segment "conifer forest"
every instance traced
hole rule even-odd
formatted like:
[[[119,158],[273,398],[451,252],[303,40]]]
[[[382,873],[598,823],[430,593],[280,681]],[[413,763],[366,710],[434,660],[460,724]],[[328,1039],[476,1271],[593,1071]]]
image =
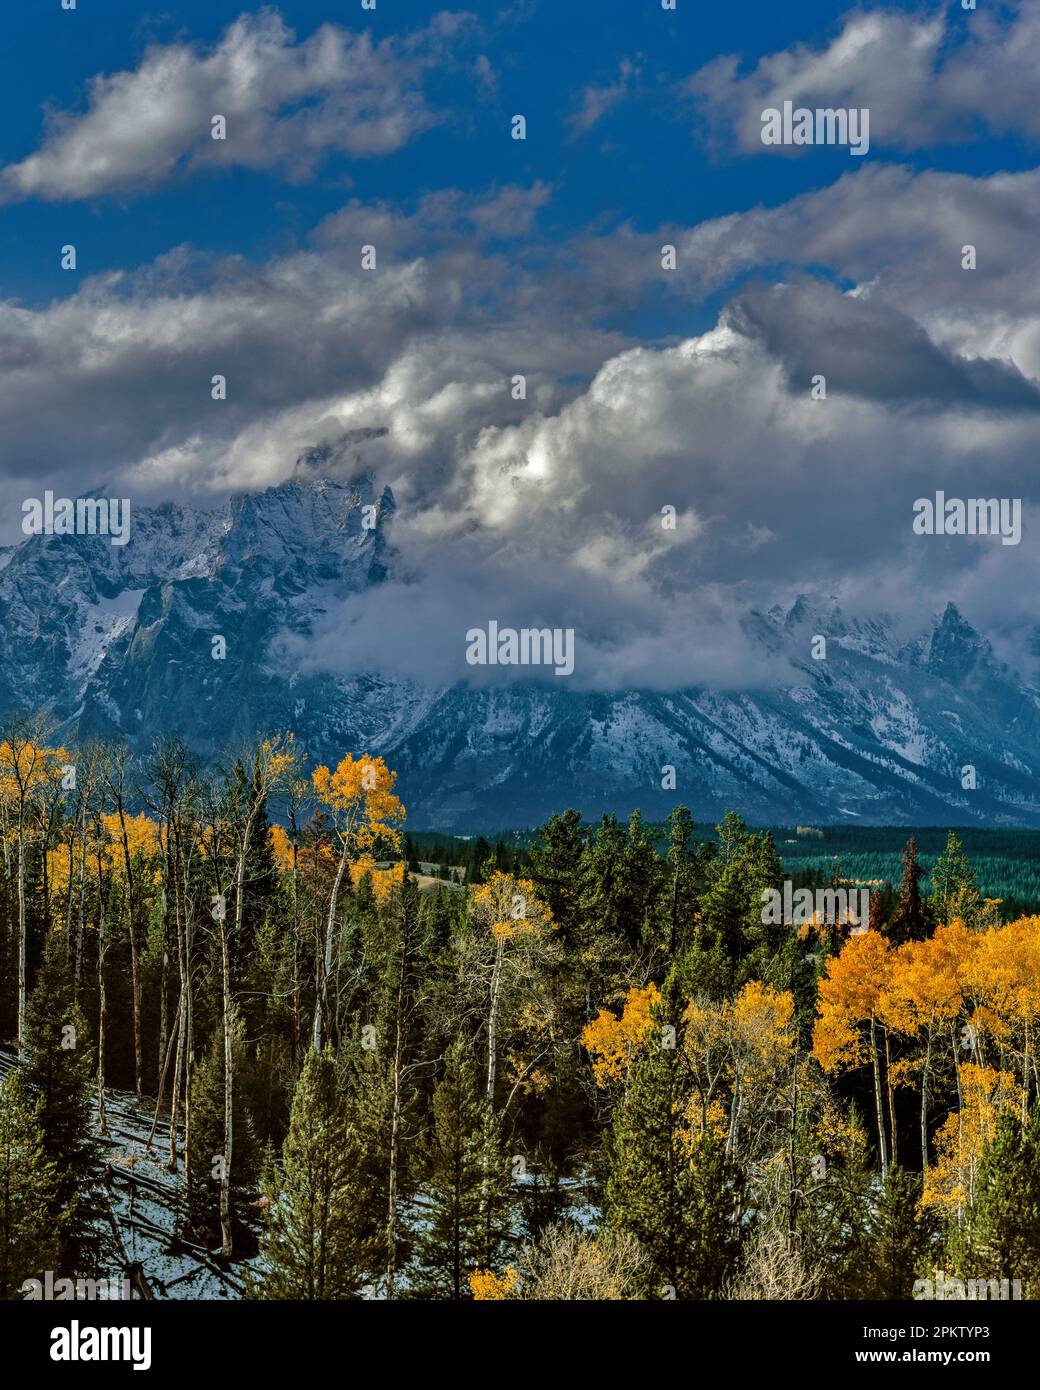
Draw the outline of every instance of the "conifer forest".
[[[38,719],[9,726],[0,745],[4,1073],[0,1133],[0,1293],[23,1298],[26,1279],[113,1279],[126,1271],[153,1296],[176,1296],[180,1278],[200,1297],[217,1281],[241,1299],[910,1299],[922,1278],[1019,1280],[1023,1299],[1040,1294],[1039,916],[1006,917],[998,900],[983,898],[956,832],[932,867],[927,896],[914,838],[907,840],[899,881],[871,894],[869,922],[815,910],[801,927],[769,922],[762,904],[785,880],[774,839],[730,814],[704,839],[682,805],[662,825],[555,814],[521,851],[483,841],[484,857],[466,866],[409,863],[394,770],[362,754],[312,768],[290,733],[262,738],[206,769],[175,739],[137,759],[118,743],[51,746]],[[159,1216],[150,1173],[166,1174]]]

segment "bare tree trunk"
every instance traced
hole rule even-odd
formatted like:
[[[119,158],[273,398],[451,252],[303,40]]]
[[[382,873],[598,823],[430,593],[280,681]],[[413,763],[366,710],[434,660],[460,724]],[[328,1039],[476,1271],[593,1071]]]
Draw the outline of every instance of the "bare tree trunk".
[[[930,1067],[933,1038],[932,1020],[930,1017],[927,1030],[926,1052],[922,1071],[920,1133],[921,1139],[922,1173],[928,1168],[928,1110]]]
[[[174,1067],[171,1090],[171,1099],[169,1129],[169,1143],[167,1169],[172,1173],[176,1172],[178,1167],[178,1148],[176,1135],[179,1099],[181,1088],[183,1065],[184,1009],[183,980],[182,989],[177,1013],[176,1030],[176,1043]]]
[[[105,907],[103,887],[103,875],[102,853],[99,840],[97,855],[98,883],[98,945],[97,976],[99,1008],[97,1077],[98,1119],[99,1132],[104,1135],[107,1131],[105,1104],[105,1058],[107,1015],[107,1000],[104,969],[107,946],[105,931]],[[98,831],[100,837],[100,825]]]
[[[348,842],[344,839],[336,875],[330,897],[330,903],[327,921],[324,948],[324,963],[315,1010],[313,1037],[313,1047],[316,1052],[321,1052],[323,1036],[322,1030],[323,1016],[328,1010],[328,981],[332,968],[335,923],[339,892],[346,868],[348,855]]]
[[[185,926],[187,903],[181,899],[179,876],[174,879],[174,919],[176,934],[179,989],[177,1020],[177,1039],[171,1097],[171,1107],[169,1141],[169,1171],[176,1172],[178,1164],[176,1128],[180,1097],[185,1094],[185,1109],[188,1101],[184,1087],[185,1061],[187,1042],[186,1029],[188,978],[189,972],[186,951]],[[183,861],[179,833],[177,833],[174,848],[175,872]]]
[[[165,1084],[175,1040],[176,1027],[174,1032],[170,1035],[163,1060],[159,1072],[156,1103],[152,1124],[146,1146],[146,1150],[150,1152],[152,1143],[154,1139],[161,1105],[165,1089]]]
[[[20,812],[17,845],[17,888],[19,941],[18,960],[17,1040],[19,1052],[23,1049],[27,990],[27,936],[25,886],[25,851],[23,818]]]
[[[67,969],[71,971],[73,967],[73,935],[72,931],[74,884],[74,856],[75,836],[74,831],[70,831],[68,843],[68,887],[66,911],[65,936],[66,962]]]
[[[168,1011],[168,986],[167,975],[169,963],[169,892],[171,880],[170,869],[170,825],[167,819],[165,842],[163,852],[163,880],[161,886],[161,905],[162,913],[160,949],[159,1010],[159,1030],[157,1060],[164,1076],[165,1070],[164,1058],[167,1054],[169,1022]]]
[[[402,1091],[405,1033],[405,1000],[410,960],[412,925],[409,900],[402,895],[402,932],[396,998],[396,1023],[393,1068],[393,1094],[389,1161],[386,1294],[388,1300],[393,1298],[396,1272],[396,1250],[398,1191],[399,1144],[403,1102]]]
[[[230,1193],[230,1180],[233,1150],[233,1060],[232,1037],[232,1005],[230,981],[230,965],[226,924],[223,920],[220,925],[223,990],[223,1026],[225,1081],[224,1150],[221,1172],[219,1204],[222,1238],[221,1254],[229,1258],[233,1251]]]
[[[1028,1115],[1030,1055],[1031,1055],[1031,1038],[1030,1021],[1027,1016],[1025,1023],[1022,1097],[1021,1106],[1021,1120],[1025,1125]]]
[[[117,794],[117,809],[119,817],[125,870],[127,882],[128,916],[128,930],[131,958],[132,1015],[134,1058],[135,1092],[138,1100],[142,1100],[143,1072],[141,1006],[141,987],[138,940],[136,919],[135,882],[126,826],[121,789]]]
[[[192,971],[193,925],[186,905],[184,926],[186,963],[184,1016],[185,1022],[185,1058],[184,1069],[185,1077],[184,1096],[183,1149],[186,1186],[190,1186],[191,1178],[192,1123],[193,1103],[192,1090],[194,1059],[194,1025]]]
[[[891,1139],[891,1161],[893,1166],[898,1165],[898,1137],[894,1101],[894,1089],[892,1083],[891,1074],[890,1037],[887,1027],[883,1025],[885,1040],[885,1077]]]
[[[796,1143],[797,1135],[798,1093],[798,1062],[796,1045],[792,1062],[792,1093],[788,1161],[790,1177],[788,1208],[788,1248],[794,1250],[797,1231],[798,1206],[796,1165],[797,1157]]]
[[[78,1001],[82,973],[85,909],[86,845],[85,823],[81,826],[80,839],[80,865],[77,916],[77,935],[74,982],[74,993]]]
[[[874,1014],[870,1015],[870,1038],[873,1068],[876,1114],[879,1142],[879,1154],[883,1179],[887,1179],[888,1165],[887,1145],[883,1109],[879,1056],[876,1037],[876,1028]]]
[[[496,944],[496,953],[492,976],[489,1010],[488,1029],[488,1053],[487,1086],[486,1091],[488,1103],[493,1105],[497,1066],[497,1031],[505,941],[504,937],[499,937]]]

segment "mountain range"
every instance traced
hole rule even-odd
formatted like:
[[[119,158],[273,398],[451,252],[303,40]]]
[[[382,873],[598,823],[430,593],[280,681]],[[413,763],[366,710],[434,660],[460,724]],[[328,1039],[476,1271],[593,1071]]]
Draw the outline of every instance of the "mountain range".
[[[538,824],[554,811],[574,805],[590,816],[637,807],[656,820],[681,801],[703,822],[734,808],[753,823],[1040,825],[1040,693],[996,658],[991,644],[951,604],[909,643],[886,618],[846,618],[836,604],[814,605],[808,598],[745,615],[744,634],[786,674],[774,689],[589,692],[564,681],[434,687],[373,674],[349,677],[299,668],[291,638],[306,639],[318,617],[350,595],[362,595],[392,574],[396,558],[389,536],[395,500],[366,473],[348,480],[323,475],[324,453],[305,454],[289,481],[214,509],[167,503],[134,512],[130,544],[114,547],[102,536],[32,536],[0,553],[0,713],[48,708],[62,737],[119,736],[143,752],[157,735],[178,733],[204,757],[259,731],[291,728],[315,761],[331,761],[347,752],[381,754],[396,771],[410,826],[462,832]],[[826,660],[811,659],[814,635],[827,635]],[[215,636],[224,637],[226,656],[213,659]]]

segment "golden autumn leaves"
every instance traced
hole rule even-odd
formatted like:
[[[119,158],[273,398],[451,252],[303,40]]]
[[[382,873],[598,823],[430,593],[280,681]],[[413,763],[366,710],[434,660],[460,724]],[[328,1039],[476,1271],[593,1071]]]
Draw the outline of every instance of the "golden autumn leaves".
[[[983,1145],[994,1133],[999,1114],[1018,1105],[1024,1115],[1037,1073],[1036,1032],[1040,1016],[1040,917],[1025,917],[983,932],[970,932],[959,920],[937,928],[932,938],[893,947],[875,931],[849,940],[820,983],[818,1013],[813,1052],[825,1071],[870,1064],[875,1076],[879,1144],[884,1156],[886,1140],[881,1077],[890,1114],[893,1092],[912,1085],[918,1088],[926,1201],[954,1211],[969,1200]],[[958,1104],[934,1136],[935,1162],[928,1165],[929,1100],[939,1081],[956,1087]],[[886,1064],[880,1062],[883,1039]]]
[[[602,1009],[583,1031],[582,1044],[591,1055],[595,1082],[602,1087],[623,1083],[638,1051],[651,1046],[681,1046],[691,1082],[691,1098],[686,1115],[691,1142],[707,1132],[724,1139],[735,1151],[749,1125],[754,1125],[756,1111],[771,1106],[777,1090],[784,1085],[795,1045],[794,1000],[790,993],[753,979],[731,1000],[708,1001],[690,1000],[683,1011],[681,1043],[661,1023],[662,995],[655,984],[628,991],[620,1017]]]
[[[876,930],[849,937],[829,962],[819,985],[811,1058],[825,1074],[867,1066],[873,1079],[877,1141],[883,1169],[895,1160],[895,1095],[912,1089],[919,1112],[925,1203],[953,1213],[971,1201],[984,1143],[993,1137],[1000,1115],[1016,1108],[1024,1115],[1038,1075],[1037,1035],[1040,1024],[1040,917],[1026,917],[975,933],[958,920],[938,927],[930,938],[894,946]],[[731,1001],[692,1000],[685,1006],[680,1046],[692,1081],[694,1099],[688,1110],[691,1137],[710,1129],[735,1147],[734,1098],[739,1096],[746,1121],[780,1093],[790,1069],[796,1039],[793,995],[753,980]],[[629,990],[618,1014],[603,1009],[585,1029],[581,1041],[591,1056],[594,1076],[601,1087],[623,1084],[640,1050],[669,1044],[662,1036],[661,993],[654,984]],[[937,1101],[952,1093],[956,1101],[943,1116]]]
[[[383,758],[347,755],[331,770],[323,764],[314,769],[308,782],[317,806],[328,814],[338,838],[348,843],[350,879],[354,887],[369,873],[377,900],[384,900],[403,876],[403,864],[377,870],[373,847],[394,848],[399,844],[399,826],[405,810],[393,791],[396,775],[387,769]],[[63,772],[73,755],[61,747],[49,748],[26,738],[0,741],[0,821],[5,841],[16,834],[19,824],[46,815],[47,804],[61,796]],[[85,824],[88,871],[124,876],[127,857],[134,863],[153,861],[163,848],[165,828],[147,814],[98,810]],[[299,773],[303,756],[289,733],[260,741],[255,755],[267,793],[277,793]],[[54,928],[59,929],[64,919],[61,904],[67,895],[73,868],[66,848],[47,849],[46,868]],[[289,833],[280,823],[270,827],[270,841],[278,870],[289,873],[294,859]],[[326,842],[313,849],[297,851],[300,865],[308,853],[335,863],[338,853]],[[203,828],[199,835],[199,851],[205,858],[208,839]]]
[[[310,789],[319,807],[329,815],[339,838],[347,844],[348,869],[352,886],[356,887],[368,873],[377,902],[385,902],[393,887],[402,881],[404,867],[401,862],[385,869],[377,868],[373,849],[378,843],[387,849],[395,848],[401,839],[397,827],[405,818],[404,807],[393,791],[396,775],[387,768],[383,759],[347,754],[332,771],[324,763],[312,771]],[[271,826],[271,842],[277,868],[283,873],[314,867],[314,861],[334,868],[338,857],[333,845],[323,841],[307,849],[294,845],[287,830],[280,823]]]

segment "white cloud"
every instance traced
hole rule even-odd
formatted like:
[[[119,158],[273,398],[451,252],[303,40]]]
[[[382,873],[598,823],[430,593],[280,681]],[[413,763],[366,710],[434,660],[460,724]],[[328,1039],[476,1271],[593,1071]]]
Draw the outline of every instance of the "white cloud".
[[[421,210],[435,231],[419,256],[417,216],[356,203],[323,226],[311,249],[254,268],[241,261],[211,265],[183,250],[136,274],[89,281],[76,296],[38,310],[0,305],[0,407],[9,476],[7,513],[16,526],[19,498],[90,474],[128,483],[135,506],[160,493],[253,489],[284,480],[307,445],[350,436],[336,467],[371,470],[396,493],[394,582],[333,614],[307,661],[454,680],[464,644],[438,655],[438,634],[487,622],[574,627],[581,642],[574,682],[591,686],[742,684],[757,674],[738,616],[801,591],[837,593],[848,610],[930,611],[953,597],[976,613],[988,605],[1027,620],[1038,575],[1028,542],[1038,435],[1038,250],[1021,231],[1035,218],[1036,173],[980,179],[870,167],[787,205],[675,230],[682,293],[709,294],[760,266],[784,265],[782,284],[742,287],[711,330],[674,343],[634,346],[590,321],[627,272],[634,299],[651,281],[657,235],[626,233],[562,246],[555,262],[536,239],[534,270],[525,269],[523,248],[491,249],[519,209],[536,216],[541,194],[498,189],[479,202],[446,192]],[[912,537],[912,502],[941,488],[952,496],[1023,496],[1027,536],[1019,548]],[[376,275],[359,270],[357,244],[369,218],[389,248]],[[985,251],[986,272],[961,272],[958,251],[968,225]],[[822,267],[861,286],[854,295],[799,270]],[[809,367],[828,375],[827,401],[809,398]],[[210,401],[209,376],[226,372],[229,400]],[[527,400],[514,402],[508,388],[515,371],[528,375]],[[675,507],[676,530],[662,527],[662,507]]]
[[[1021,3],[1008,23],[982,9],[973,13],[948,5],[923,15],[883,9],[855,10],[845,17],[835,38],[822,45],[799,44],[761,57],[750,72],[742,73],[737,55],[714,58],[687,81],[683,87],[720,145],[738,153],[763,153],[761,112],[791,99],[795,105],[870,108],[871,154],[956,143],[986,133],[998,136],[1016,132],[1033,139],[1040,137],[1040,109],[1035,98],[1036,75],[1040,62],[1040,12],[1034,4]],[[785,154],[806,154],[805,147],[778,147]]]
[[[337,151],[357,157],[387,155],[439,120],[422,93],[424,73],[464,25],[464,17],[439,16],[425,29],[405,40],[389,38],[377,43],[367,31],[352,33],[328,23],[300,42],[275,10],[268,9],[238,18],[210,50],[182,42],[148,48],[137,68],[91,79],[85,112],[51,112],[41,146],[25,159],[0,170],[0,199],[7,202],[33,198],[58,202],[151,188],[176,173],[235,166],[278,170],[295,179],[308,176],[323,157]],[[227,139],[211,139],[211,118],[217,114],[226,118]]]

